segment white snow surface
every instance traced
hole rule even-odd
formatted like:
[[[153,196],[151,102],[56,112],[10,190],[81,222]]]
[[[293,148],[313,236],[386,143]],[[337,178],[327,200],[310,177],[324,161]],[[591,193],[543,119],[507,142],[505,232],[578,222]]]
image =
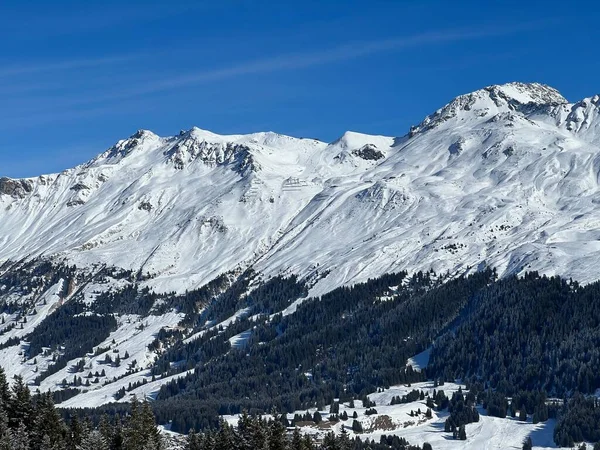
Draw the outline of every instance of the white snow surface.
[[[149,350],[148,346],[155,338],[161,328],[176,327],[182,318],[182,314],[170,312],[163,315],[142,317],[135,315],[117,317],[118,328],[104,341],[95,348],[93,353],[69,361],[66,367],[44,379],[39,386],[31,387],[42,392],[61,390],[63,379],[71,384],[74,376],[81,377],[84,384],[88,379],[86,375],[104,371],[105,375],[98,377],[98,383],[92,383],[88,386],[81,386],[82,393],[60,404],[61,407],[94,407],[115,401],[114,395],[120,389],[145,380],[146,384],[130,391],[121,401],[129,401],[132,395],[136,395],[140,398],[153,398],[162,385],[180,376],[185,376],[186,372],[172,377],[162,378],[152,381],[150,370],[157,355]],[[24,359],[22,349],[28,345],[24,340],[19,345],[11,346],[0,350],[0,365],[4,368],[9,379],[20,374],[28,384],[32,384],[36,376],[45,371],[52,362],[52,354],[31,355],[28,361]],[[11,337],[18,337],[33,332],[35,328],[56,306],[56,301],[52,302],[48,301],[46,306],[38,306],[38,313],[25,324],[23,329],[15,328],[1,338],[0,344]],[[60,287],[62,282],[48,290],[40,300],[55,297],[54,291]],[[85,363],[84,372],[74,372],[70,369],[82,359]],[[119,356],[122,362],[118,367],[104,362],[108,354],[113,361]],[[96,380],[95,375],[88,380]],[[95,349],[104,349],[96,353]],[[130,368],[134,369],[128,374]]]
[[[421,445],[426,442],[430,443],[434,449],[451,450],[489,450],[520,449],[525,438],[530,436],[536,450],[545,450],[558,448],[553,441],[553,432],[555,424],[553,420],[538,424],[520,421],[509,417],[504,419],[487,416],[484,409],[480,409],[480,421],[466,425],[467,441],[453,440],[451,433],[444,432],[444,423],[449,415],[447,411],[441,412],[432,411],[432,418],[428,419],[423,415],[427,409],[426,401],[418,401],[406,404],[390,405],[392,397],[406,395],[415,389],[432,395],[434,389],[443,391],[449,397],[460,388],[465,389],[464,385],[446,382],[444,386],[435,388],[433,382],[414,383],[410,386],[404,385],[393,386],[383,392],[369,395],[369,399],[375,402],[377,414],[365,416],[367,408],[363,407],[360,401],[355,401],[355,408],[350,408],[348,403],[340,404],[340,414],[346,410],[349,417],[346,421],[341,420],[335,424],[328,422],[329,408],[319,411],[324,421],[318,426],[307,424],[299,427],[301,431],[322,439],[326,433],[333,431],[337,434],[341,433],[343,426],[350,436],[359,436],[364,440],[368,438],[378,442],[382,435],[395,435],[406,438],[411,444]],[[355,411],[358,415],[357,419],[361,424],[365,433],[356,434],[352,431],[353,415]],[[224,416],[228,423],[236,425],[240,415]],[[303,415],[307,412],[303,410],[287,415],[290,420],[297,414]],[[423,413],[419,416],[410,417],[410,412],[419,410]],[[314,408],[307,411],[312,414],[317,410]]]
[[[427,367],[430,359],[431,347],[422,352],[408,359],[406,364],[412,366],[414,369],[419,371]]]
[[[252,266],[266,274],[294,273],[316,282],[310,294],[317,295],[337,287],[400,269],[458,273],[494,265],[501,275],[531,270],[572,277],[582,282],[594,281],[600,257],[600,188],[600,96],[595,96],[570,104],[556,90],[538,83],[512,83],[493,86],[459,97],[431,115],[404,137],[395,138],[348,132],[332,144],[269,133],[223,136],[195,128],[174,137],[160,137],[148,131],[139,131],[87,163],[60,173],[23,180],[0,179],[0,262],[42,255],[87,268],[99,263],[138,270],[155,277],[146,282],[155,291],[182,291],[197,287],[227,271]],[[377,151],[377,158],[370,158],[365,149]]]

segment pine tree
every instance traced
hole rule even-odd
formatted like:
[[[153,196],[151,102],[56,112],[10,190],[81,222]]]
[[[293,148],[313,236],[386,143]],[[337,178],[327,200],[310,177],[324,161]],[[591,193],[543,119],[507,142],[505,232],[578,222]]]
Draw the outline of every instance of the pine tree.
[[[81,440],[81,444],[77,446],[77,450],[110,450],[108,443],[100,431],[96,430],[91,430],[84,433]]]
[[[148,401],[144,401],[141,410],[141,414],[140,421],[144,438],[147,446],[152,446],[157,449],[162,449],[163,444],[159,429],[156,425],[156,419]]]
[[[124,446],[129,450],[144,450],[144,443],[143,428],[141,422],[141,416],[139,403],[135,395],[132,398],[130,408],[131,412],[124,430]]]
[[[207,450],[209,449],[214,450],[216,445],[216,439],[214,433],[209,431],[210,432],[205,433],[204,438],[204,449]]]
[[[221,419],[220,423],[220,427],[216,437],[215,445],[213,450],[230,450],[235,448],[235,436],[233,431],[229,424],[222,419]]]
[[[342,430],[338,440],[339,440],[338,449],[341,450],[350,450],[351,448],[351,443],[347,433],[344,426],[342,426]]]
[[[62,448],[60,447],[56,447],[52,444],[50,436],[46,434],[44,434],[39,444],[31,444],[31,441],[30,444],[37,450],[54,450],[57,448]]]
[[[252,450],[252,442],[255,424],[254,419],[249,416],[245,410],[244,410],[238,421],[238,450]]]
[[[162,438],[156,424],[155,417],[149,404],[146,400],[141,406],[134,395],[131,402],[131,413],[123,432],[123,439],[126,450],[158,450],[163,448]],[[118,439],[118,435],[113,435],[113,447],[116,439]]]
[[[304,444],[303,439],[300,433],[298,428],[295,428],[292,437],[290,448],[290,450],[304,450]]]
[[[119,416],[116,416],[114,427],[112,431],[112,438],[109,442],[111,449],[115,449],[120,450],[125,449],[125,429],[121,420]]]
[[[32,414],[31,394],[28,388],[25,384],[22,377],[18,375],[19,376],[15,376],[15,381],[12,387],[12,395],[9,401],[7,410],[9,418],[9,426],[13,429],[17,429],[21,423],[24,425],[26,429],[30,428],[32,424],[31,420]]]
[[[524,450],[532,450],[533,447],[531,438],[529,437],[528,437],[524,440],[522,448]]]
[[[268,436],[266,432],[266,427],[263,422],[262,418],[257,418],[254,420],[254,424],[252,436],[252,448],[258,450],[268,450]]]
[[[314,450],[315,448],[315,446],[311,437],[307,434],[308,435],[305,435],[303,440],[304,442],[304,449],[307,450]]]
[[[2,401],[0,395],[0,450],[10,450],[9,442],[10,436],[10,431],[8,427],[8,416],[4,408],[3,399]]]
[[[322,420],[322,417],[319,411],[316,411],[313,415],[313,420],[315,424],[319,424]]]
[[[185,450],[203,450],[203,448],[202,435],[197,434],[194,430],[190,430],[189,434],[188,435],[186,443]]]
[[[274,420],[271,421],[269,425],[269,450],[286,450],[288,445],[287,440],[286,433],[286,429],[283,425],[280,417],[274,414]]]
[[[458,434],[458,439],[461,440],[465,440],[467,439],[466,430],[464,425],[462,425],[459,427]]]
[[[324,438],[322,446],[322,450],[340,450],[338,446],[338,443],[336,438],[333,432],[329,432]]]
[[[25,425],[21,422],[17,427],[10,432],[10,450],[30,450],[29,440],[29,436]]]
[[[103,416],[101,417],[98,429],[105,441],[110,444],[113,442],[113,428],[110,423],[110,420],[107,414],[103,414]]]
[[[70,421],[69,425],[68,438],[68,446],[69,450],[75,450],[81,443],[82,438],[84,431],[80,421],[77,416],[73,416]]]
[[[6,409],[10,401],[11,394],[10,389],[9,383],[8,383],[4,369],[0,366],[0,404],[4,405],[5,410]]]
[[[339,412],[339,403],[334,401],[330,406],[329,411],[330,414],[338,414]]]
[[[41,448],[45,446],[51,449],[52,447],[65,448],[65,443],[64,438],[67,433],[61,418],[56,410],[50,392],[39,396],[36,402],[34,412],[33,427],[31,433],[31,443],[34,448]]]

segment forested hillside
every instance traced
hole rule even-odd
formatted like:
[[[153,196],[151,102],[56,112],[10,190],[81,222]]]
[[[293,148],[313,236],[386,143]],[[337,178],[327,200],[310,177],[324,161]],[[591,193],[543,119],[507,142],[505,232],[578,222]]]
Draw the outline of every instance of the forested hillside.
[[[517,416],[537,423],[556,418],[555,441],[561,445],[600,440],[600,407],[593,396],[600,387],[600,282],[582,286],[574,281],[532,273],[498,279],[494,270],[484,270],[467,276],[451,277],[430,272],[388,274],[350,287],[341,287],[317,298],[309,298],[307,285],[295,276],[264,278],[251,270],[223,275],[201,288],[181,294],[158,294],[140,287],[135,273],[105,268],[93,274],[83,275],[75,268],[36,263],[0,275],[4,284],[2,352],[9,356],[18,343],[22,364],[9,370],[34,370],[29,380],[33,390],[53,390],[53,400],[71,404],[79,398],[102,399],[101,404],[130,401],[134,395],[149,395],[158,421],[176,432],[203,431],[220,428],[220,417],[248,411],[252,415],[276,411],[293,414],[313,408],[318,412],[337,404],[363,403],[366,415],[378,413],[367,396],[395,386],[434,380],[440,383],[462,379],[467,385],[468,396],[444,398],[435,393],[393,400],[397,405],[420,400],[437,414],[449,413],[445,430],[459,439],[462,427],[478,420],[477,407],[494,417]],[[126,403],[85,410],[64,409],[65,418],[76,413],[97,423],[104,414],[123,416],[131,412]],[[431,357],[418,371],[406,361],[424,351]],[[98,286],[107,281],[122,283],[120,288],[97,293]],[[312,412],[308,422],[318,424]],[[139,344],[128,344],[142,337]],[[167,319],[175,325],[164,326]]]
[[[188,429],[215,425],[217,414],[239,413],[244,408],[250,411],[268,411],[272,407],[288,412],[331,403],[334,398],[347,399],[360,397],[375,391],[378,387],[426,380],[427,374],[406,366],[406,360],[429,346],[440,331],[452,323],[472,295],[494,279],[492,271],[485,271],[469,277],[442,283],[432,279],[433,274],[419,274],[409,279],[405,273],[385,276],[350,288],[340,288],[320,298],[307,300],[300,305],[294,314],[260,319],[242,319],[227,330],[222,339],[241,330],[252,330],[244,348],[229,349],[184,377],[165,386],[160,390],[156,409],[159,419],[176,418],[174,429],[184,431]],[[202,405],[202,411],[195,410],[196,402]]]
[[[384,278],[351,288],[339,289],[318,299],[304,301],[293,315],[274,318],[254,327],[247,347],[232,350],[183,378],[162,388],[156,407],[159,417],[176,417],[175,428],[206,427],[211,421],[191,411],[194,403],[200,401],[204,412],[209,414],[211,403],[219,414],[239,413],[243,409],[267,411],[271,405],[288,412],[331,403],[334,398],[346,401],[394,384],[415,382],[429,378],[452,381],[458,377],[481,389],[513,398],[512,411],[520,410],[536,420],[546,420],[549,415],[560,418],[554,439],[563,445],[584,440],[599,441],[598,403],[580,401],[552,406],[549,414],[543,400],[548,397],[569,398],[576,392],[592,395],[600,386],[599,372],[600,297],[597,283],[585,286],[555,277],[550,278],[533,273],[497,280],[492,272],[485,272],[443,283],[434,282],[427,273],[408,279],[404,274]],[[430,363],[425,371],[417,372],[405,366],[406,358],[432,346]],[[507,416],[510,412],[507,405],[496,407],[494,415]],[[501,402],[483,396],[483,404]],[[390,297],[390,286],[399,286]],[[240,380],[232,385],[225,380]]]

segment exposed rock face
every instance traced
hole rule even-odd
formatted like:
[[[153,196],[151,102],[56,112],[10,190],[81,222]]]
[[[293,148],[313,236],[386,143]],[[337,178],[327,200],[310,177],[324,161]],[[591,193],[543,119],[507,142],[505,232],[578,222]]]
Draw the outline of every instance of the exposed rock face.
[[[456,141],[449,146],[449,153],[452,155],[457,155],[461,153],[464,149],[465,143],[466,143],[465,139],[461,137]]]
[[[78,191],[89,190],[90,188],[86,185],[82,183],[78,183],[76,184],[70,188],[70,189],[74,191]]]
[[[148,212],[152,211],[153,207],[152,204],[146,201],[142,201],[138,206],[138,209],[141,210],[147,211]]]
[[[354,155],[366,160],[376,161],[384,158],[384,154],[378,150],[376,146],[372,144],[367,144],[362,147],[352,152]]]
[[[165,154],[177,169],[182,169],[195,160],[200,160],[205,164],[211,166],[231,164],[235,165],[234,170],[244,174],[248,170],[254,171],[258,169],[252,157],[250,149],[245,145],[232,143],[210,142],[198,138],[190,133],[190,135],[181,140],[171,149],[165,153]]]
[[[147,130],[139,130],[128,138],[118,142],[104,154],[99,157],[112,158],[125,157],[131,153],[135,148],[143,148],[146,143],[158,140],[158,136]]]
[[[408,136],[413,137],[417,134],[435,128],[448,121],[466,113],[481,117],[489,116],[501,112],[525,112],[530,113],[535,110],[569,104],[567,100],[555,89],[539,83],[507,83],[509,84],[489,86],[471,93],[459,96],[449,103],[424,119],[422,123],[412,128]]]
[[[15,180],[8,178],[4,177],[0,179],[0,195],[7,195],[11,196],[15,198],[24,198],[28,194],[32,192],[33,188],[33,183],[28,180]]]

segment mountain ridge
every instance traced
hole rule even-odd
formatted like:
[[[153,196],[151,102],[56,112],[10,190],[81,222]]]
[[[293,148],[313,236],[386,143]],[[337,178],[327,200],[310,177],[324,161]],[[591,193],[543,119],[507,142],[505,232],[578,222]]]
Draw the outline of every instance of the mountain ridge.
[[[600,102],[600,95],[597,94],[583,99],[575,103],[570,103],[561,95],[559,91],[546,84],[535,82],[528,83],[516,82],[508,82],[510,83],[490,85],[472,92],[459,95],[427,117],[412,129],[419,129],[425,125],[441,111],[448,109],[459,109],[472,102],[479,97],[500,98],[525,105],[531,104],[544,105],[561,105],[568,104],[585,108],[590,104],[598,106]],[[325,141],[311,138],[297,137],[281,134],[271,131],[242,134],[223,135],[194,126],[188,130],[181,130],[178,135],[160,137],[151,130],[147,129],[140,129],[127,138],[119,140],[111,147],[90,160],[74,167],[60,172],[39,174],[39,176],[23,177],[9,177],[0,175],[0,179],[15,181],[24,180],[34,180],[40,177],[57,175],[64,172],[88,165],[102,158],[118,153],[125,147],[134,148],[137,140],[150,137],[168,140],[187,135],[204,140],[211,139],[218,141],[237,141],[246,138],[250,140],[260,136],[271,137],[280,137],[285,139],[311,141],[327,144]],[[380,137],[389,139],[391,137],[380,135],[374,135],[348,130],[341,136],[328,144],[332,146],[353,136],[360,136],[372,138]],[[414,133],[409,132],[392,139],[400,139]]]
[[[268,275],[296,273],[307,279],[318,279],[313,295],[395,270],[432,270],[459,274],[485,266],[497,266],[501,274],[533,269],[592,281],[583,261],[600,261],[594,229],[599,220],[594,207],[600,169],[600,99],[597,95],[571,104],[554,89],[538,83],[512,83],[490,86],[454,99],[401,137],[374,136],[349,131],[331,143],[268,132],[224,136],[194,127],[175,136],[163,137],[142,129],[87,162],[57,174],[23,179],[0,178],[0,260],[39,256],[64,260],[84,267],[108,263],[148,275],[148,286],[159,291],[182,290],[197,287],[226,272],[252,267]]]
[[[558,417],[557,404],[548,405],[545,396],[530,400],[531,427],[512,431],[505,398],[522,389],[546,389],[545,395],[560,398],[576,389],[593,395],[597,388],[598,353],[587,341],[597,340],[597,266],[600,261],[600,144],[597,95],[571,104],[550,87],[514,83],[485,88],[448,103],[402,137],[374,136],[348,131],[332,143],[286,136],[270,132],[223,136],[196,127],[165,138],[142,129],[80,166],[34,179],[0,179],[0,354],[9,378],[20,376],[33,390],[50,391],[67,415],[81,407],[102,408],[89,414],[126,409],[133,396],[151,399],[159,421],[175,432],[216,426],[219,417],[254,409],[267,412],[275,405],[290,413],[320,409],[340,396],[338,407],[370,393],[378,404],[363,403],[355,433],[364,425],[367,437],[379,432],[370,426],[380,420],[419,443],[431,437],[439,444],[451,436],[439,432],[474,420],[455,413],[454,407],[413,398],[435,412],[415,423],[410,382],[436,389],[439,381],[467,380],[475,396],[480,381],[497,390],[499,407],[483,406],[480,426],[468,426],[469,448],[490,440],[489,435],[510,433],[515,446],[549,416]],[[569,423],[569,413],[581,423],[591,423],[573,399],[562,409],[568,416],[545,424],[547,446],[583,439]],[[350,424],[332,413],[328,424],[336,431]],[[389,397],[403,391],[407,402]],[[494,361],[506,361],[499,370]]]

